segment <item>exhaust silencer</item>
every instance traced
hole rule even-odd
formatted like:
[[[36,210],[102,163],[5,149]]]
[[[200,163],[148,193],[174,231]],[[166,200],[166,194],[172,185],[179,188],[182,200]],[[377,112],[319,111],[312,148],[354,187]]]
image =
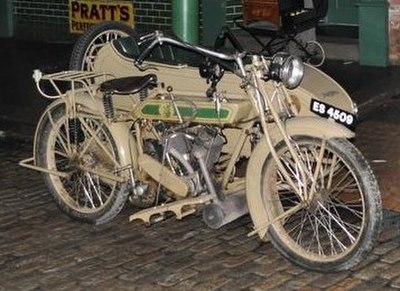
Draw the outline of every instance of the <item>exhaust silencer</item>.
[[[213,229],[217,229],[231,222],[248,213],[248,210],[245,193],[241,191],[227,196],[223,201],[219,200],[215,200],[211,203],[206,205],[203,210],[203,220],[207,226]]]

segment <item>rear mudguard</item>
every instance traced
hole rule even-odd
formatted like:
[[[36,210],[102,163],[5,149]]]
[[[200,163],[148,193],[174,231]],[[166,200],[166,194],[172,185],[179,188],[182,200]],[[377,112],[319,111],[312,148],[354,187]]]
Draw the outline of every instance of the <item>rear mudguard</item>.
[[[129,123],[120,123],[104,122],[105,125],[111,133],[118,151],[120,164],[121,167],[133,164],[135,171],[138,164],[132,162],[137,160],[138,153],[136,143],[130,131]],[[34,160],[36,165],[37,157],[36,159],[38,143],[40,138],[40,134],[49,118],[49,115],[58,108],[67,106],[63,99],[58,99],[50,104],[45,110],[41,116],[37,125],[34,138],[33,150]],[[83,108],[88,108],[92,112],[97,112],[102,105],[99,100],[94,101],[86,95],[75,95],[75,101],[77,106],[83,106]]]
[[[270,150],[265,139],[263,137],[260,142],[253,151],[250,157],[247,168],[246,177],[246,190],[247,202],[249,210],[255,229],[259,229],[257,232],[261,239],[265,237],[268,228],[263,227],[267,223],[270,216],[264,206],[261,191],[261,182],[262,168],[270,153]],[[296,117],[286,122],[286,130],[289,136],[302,135],[326,139],[335,138],[353,138],[355,133],[341,125],[329,120],[316,117]],[[273,141],[274,145],[276,145],[283,140],[282,136],[279,132],[276,126],[270,128],[269,133]]]

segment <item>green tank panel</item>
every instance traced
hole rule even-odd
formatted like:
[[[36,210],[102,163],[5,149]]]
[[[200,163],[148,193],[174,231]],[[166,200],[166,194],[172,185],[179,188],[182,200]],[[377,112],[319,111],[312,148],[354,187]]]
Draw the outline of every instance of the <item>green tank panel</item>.
[[[176,101],[176,105],[182,120],[196,123],[217,124],[234,124],[239,122],[244,119],[248,119],[251,114],[252,107],[250,102],[246,100],[236,100],[222,103],[218,114],[214,101],[204,101],[204,98],[191,98],[189,99]],[[146,100],[140,104],[135,113],[135,117],[167,121],[174,121],[179,122],[179,117],[171,100]]]

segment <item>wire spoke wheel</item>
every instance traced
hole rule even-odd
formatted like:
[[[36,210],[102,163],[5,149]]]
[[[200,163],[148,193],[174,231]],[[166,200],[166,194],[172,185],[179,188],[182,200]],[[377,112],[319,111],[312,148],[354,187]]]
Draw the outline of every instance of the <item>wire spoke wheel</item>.
[[[103,46],[111,41],[120,37],[127,36],[127,34],[121,31],[117,30],[106,30],[108,31],[104,31],[98,35],[91,41],[86,50],[83,57],[82,70],[91,71],[95,70],[94,69],[94,61],[99,51]]]
[[[70,69],[75,70],[94,71],[94,64],[97,56],[101,48],[112,41],[121,37],[132,36],[136,34],[132,28],[124,24],[117,22],[104,22],[97,25],[90,27],[78,40],[74,46],[71,56],[70,63]]]
[[[371,250],[379,232],[381,217],[381,205],[379,191],[375,178],[366,162],[359,152],[346,140],[331,140],[324,144],[320,139],[301,137],[296,140],[296,151],[305,168],[305,177],[302,177],[300,169],[284,144],[277,149],[281,161],[289,175],[284,175],[279,171],[275,162],[271,159],[264,167],[263,193],[264,203],[271,220],[285,212],[290,214],[274,222],[269,229],[269,234],[273,243],[282,254],[290,260],[307,268],[319,271],[330,271],[350,268],[362,259],[363,254]],[[290,212],[296,206],[299,210]],[[287,182],[288,176],[292,183]]]
[[[44,174],[46,183],[59,207],[70,216],[76,219],[94,223],[104,223],[116,216],[126,201],[126,194],[121,184],[112,178],[118,165],[118,155],[115,143],[110,133],[100,120],[79,115],[73,119],[68,118],[59,107],[51,116],[41,134],[39,142],[39,162],[42,167],[64,174],[64,176],[48,174]]]

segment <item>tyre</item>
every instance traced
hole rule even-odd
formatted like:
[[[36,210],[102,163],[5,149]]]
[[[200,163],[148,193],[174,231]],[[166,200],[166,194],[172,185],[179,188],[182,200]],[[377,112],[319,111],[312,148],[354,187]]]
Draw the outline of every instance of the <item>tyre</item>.
[[[99,24],[91,27],[78,39],[78,40],[74,45],[70,60],[70,70],[76,70],[93,71],[94,67],[93,67],[95,59],[100,49],[106,44],[119,37],[136,36],[134,29],[124,24],[117,22],[103,22]]]
[[[306,52],[303,57],[303,60],[311,65],[315,67],[319,67],[320,66],[324,63],[325,59],[325,52],[322,46],[319,42],[315,41],[311,40],[313,41],[307,41],[305,45],[305,50]]]
[[[79,113],[76,118],[72,119],[67,118],[64,106],[59,106],[52,109],[48,114],[48,118],[42,123],[36,145],[36,152],[37,162],[39,166],[54,172],[54,174],[43,173],[45,183],[59,208],[66,214],[74,219],[95,224],[101,224],[111,221],[122,209],[127,199],[128,193],[122,184],[109,177],[115,175],[116,165],[119,160],[115,142],[108,129],[98,120]],[[56,173],[65,173],[62,176]]]
[[[361,262],[372,249],[377,241],[380,229],[382,217],[382,210],[380,194],[377,182],[371,169],[362,154],[348,141],[344,139],[332,139],[323,143],[321,139],[308,137],[297,137],[295,148],[305,167],[305,178],[302,177],[299,167],[292,157],[286,145],[282,143],[278,145],[277,152],[280,160],[289,175],[283,175],[273,158],[268,158],[263,168],[262,185],[263,202],[271,222],[268,232],[271,242],[282,255],[294,263],[310,270],[326,272],[346,270]],[[309,192],[313,186],[315,190],[314,195]],[[289,178],[293,183],[288,182]]]

